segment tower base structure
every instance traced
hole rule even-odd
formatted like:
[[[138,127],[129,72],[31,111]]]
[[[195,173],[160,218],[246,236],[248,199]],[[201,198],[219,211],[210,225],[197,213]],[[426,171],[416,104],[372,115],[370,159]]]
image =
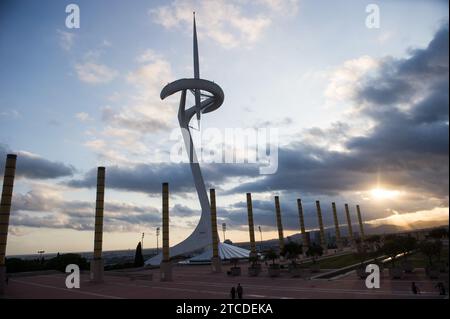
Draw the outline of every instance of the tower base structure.
[[[95,259],[91,260],[90,267],[90,281],[94,283],[102,283],[104,280],[104,264],[103,259],[99,258],[101,259]]]
[[[211,245],[211,224],[209,218],[210,210],[202,210],[202,211],[199,223],[191,235],[183,241],[176,245],[170,248],[170,256],[173,257],[180,255],[189,254],[195,251],[203,249]],[[145,263],[146,266],[152,265],[153,266],[157,266],[161,264],[163,260],[162,252],[153,257],[147,260]],[[207,203],[207,204],[209,208],[209,203]]]
[[[160,277],[161,281],[172,281],[172,263],[163,261],[160,265]]]

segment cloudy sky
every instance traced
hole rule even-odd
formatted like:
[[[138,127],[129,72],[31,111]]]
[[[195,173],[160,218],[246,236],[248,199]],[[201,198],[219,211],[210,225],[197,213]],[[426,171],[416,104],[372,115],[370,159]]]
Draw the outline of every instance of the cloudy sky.
[[[202,117],[202,130],[215,128],[222,132],[231,128],[277,128],[279,137],[278,168],[275,174],[261,175],[256,164],[201,164],[207,186],[216,188],[219,223],[227,222],[227,237],[234,241],[247,241],[245,192],[253,192],[255,223],[261,225],[266,239],[275,237],[274,195],[280,196],[284,227],[288,235],[299,231],[295,198],[303,199],[307,229],[317,228],[314,201],[321,200],[325,224],[332,226],[331,201],[337,203],[340,222],[345,223],[343,205],[348,202],[355,220],[354,204],[361,204],[364,220],[371,225],[391,224],[411,228],[424,222],[448,223],[449,205],[449,128],[448,1],[318,1],[296,0],[132,1],[21,1],[1,1],[0,8],[0,168],[2,175],[6,153],[18,153],[18,158],[7,254],[65,251],[87,251],[93,248],[93,236],[96,166],[106,166],[105,250],[134,248],[142,232],[146,232],[145,247],[156,246],[155,228],[160,224],[161,182],[169,182],[171,191],[171,245],[181,241],[192,231],[199,217],[200,210],[188,164],[170,160],[177,132],[177,95],[161,101],[158,95],[165,84],[178,78],[192,77],[192,10],[197,12],[201,76],[219,84],[225,92],[225,102],[218,110]],[[67,29],[65,8],[68,3],[77,3],[80,9],[80,29]],[[366,6],[376,2],[380,11],[380,28],[368,28]],[[224,148],[234,146],[230,139],[223,139]]]

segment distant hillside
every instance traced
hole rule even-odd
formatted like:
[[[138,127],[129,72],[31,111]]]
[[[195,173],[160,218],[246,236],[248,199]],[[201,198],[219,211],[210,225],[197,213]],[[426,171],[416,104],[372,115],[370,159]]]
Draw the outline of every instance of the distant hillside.
[[[374,226],[375,225],[365,224],[364,229],[366,234],[388,234],[404,232],[409,231],[419,230],[423,230],[440,227],[449,227],[449,225],[445,223],[440,224],[435,222],[420,221],[414,223],[414,229],[389,224]],[[279,239],[275,238],[274,238],[263,241],[263,246],[272,246],[277,245]],[[286,237],[293,241],[297,241],[301,240],[301,234],[300,232]],[[335,231],[333,227],[329,227],[325,229],[326,236],[335,236]],[[344,226],[340,226],[342,236],[348,236],[348,227]],[[245,247],[249,245],[249,242],[239,242],[234,244]],[[359,228],[357,225],[352,225],[354,232],[358,232]],[[313,237],[317,231],[312,231],[309,235]]]

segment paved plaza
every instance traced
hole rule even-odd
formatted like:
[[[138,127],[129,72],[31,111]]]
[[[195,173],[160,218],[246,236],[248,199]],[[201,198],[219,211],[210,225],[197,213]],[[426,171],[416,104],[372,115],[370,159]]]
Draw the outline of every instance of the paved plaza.
[[[209,265],[185,266],[178,265],[173,268],[173,282],[160,282],[159,277],[159,269],[152,269],[135,272],[105,272],[105,282],[100,284],[89,283],[89,274],[84,272],[81,276],[81,287],[77,289],[68,289],[65,285],[66,274],[58,273],[29,276],[15,276],[10,278],[6,291],[6,298],[56,298],[71,299],[111,298],[115,299],[132,298],[162,298],[201,299],[228,299],[231,287],[240,283],[244,289],[244,299],[302,299],[317,298],[324,299],[387,298],[391,299],[418,298],[442,298],[435,287],[438,281],[433,281],[427,278],[421,269],[407,275],[401,280],[390,280],[386,270],[381,279],[381,287],[377,289],[367,289],[364,280],[358,279],[353,272],[334,280],[316,279],[310,280],[308,275],[303,278],[293,278],[287,273],[283,273],[280,277],[270,278],[265,270],[257,277],[247,277],[247,265],[242,264],[242,276],[232,277],[226,274],[229,265],[223,266],[224,272],[217,274],[212,273]],[[420,289],[422,294],[414,296],[411,292],[411,284],[413,280]],[[448,284],[448,276],[440,280]]]

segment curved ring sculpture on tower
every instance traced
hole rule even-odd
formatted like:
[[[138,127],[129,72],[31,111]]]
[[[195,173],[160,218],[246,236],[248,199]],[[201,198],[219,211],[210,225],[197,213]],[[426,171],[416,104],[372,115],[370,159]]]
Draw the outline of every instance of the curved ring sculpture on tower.
[[[212,236],[210,217],[210,205],[205,185],[194,147],[189,124],[192,118],[196,115],[199,127],[200,125],[201,114],[212,112],[221,106],[224,100],[224,93],[220,86],[213,82],[204,79],[200,79],[199,68],[198,48],[195,17],[194,12],[194,35],[193,39],[194,71],[194,78],[186,78],[177,80],[166,85],[161,91],[160,96],[162,100],[176,93],[181,92],[178,115],[178,119],[189,158],[190,165],[201,208],[201,216],[198,225],[190,236],[175,246],[170,248],[170,257],[192,252],[206,247],[211,246]],[[186,96],[188,91],[194,95],[196,104],[186,109]],[[162,258],[161,254],[146,261],[146,265],[158,265]]]

